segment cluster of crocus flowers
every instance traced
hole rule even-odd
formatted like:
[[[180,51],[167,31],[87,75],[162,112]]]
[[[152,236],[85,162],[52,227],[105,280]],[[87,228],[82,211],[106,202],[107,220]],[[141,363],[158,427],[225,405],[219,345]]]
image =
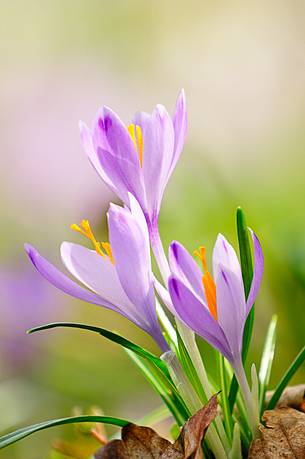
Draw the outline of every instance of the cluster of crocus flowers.
[[[64,292],[77,298],[115,311],[127,318],[154,338],[164,353],[172,345],[169,334],[165,320],[160,324],[156,310],[155,289],[178,326],[184,326],[184,337],[188,336],[188,344],[195,346],[194,333],[200,336],[221,353],[230,363],[236,374],[249,413],[250,425],[254,434],[258,419],[242,364],[242,347],[245,324],[258,292],[263,274],[263,256],[260,244],[256,236],[251,230],[254,258],[254,273],[250,291],[246,298],[240,263],[233,248],[222,235],[218,235],[213,252],[213,275],[209,272],[205,247],[201,247],[191,255],[179,242],[173,241],[169,248],[169,257],[165,255],[158,229],[158,219],[163,192],[182,151],[187,130],[187,115],[184,91],[179,95],[173,119],[162,105],[158,105],[151,115],[143,112],[137,113],[129,126],[125,126],[116,114],[107,107],[102,107],[97,114],[91,130],[81,122],[81,138],[88,157],[102,179],[123,202],[125,207],[111,204],[108,212],[109,242],[98,242],[87,220],[83,220],[79,225],[73,224],[71,228],[89,240],[94,248],[90,249],[78,244],[63,242],[61,246],[61,258],[66,268],[77,281],[72,280],[43,257],[32,246],[26,245],[27,252],[36,269],[50,282]],[[216,457],[223,457],[227,448],[224,430],[216,423],[218,433],[222,439],[212,438],[211,444]],[[154,253],[164,284],[158,282],[152,271],[150,246]],[[186,349],[198,360],[192,349]],[[206,393],[210,390],[204,381]]]

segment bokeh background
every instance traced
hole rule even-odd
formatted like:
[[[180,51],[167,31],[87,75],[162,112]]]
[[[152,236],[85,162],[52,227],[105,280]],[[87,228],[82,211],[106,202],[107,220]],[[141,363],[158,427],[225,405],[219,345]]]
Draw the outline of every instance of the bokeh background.
[[[29,241],[59,265],[59,246],[62,240],[81,240],[69,230],[69,224],[88,217],[102,240],[107,239],[105,212],[110,200],[114,199],[91,167],[80,145],[78,123],[80,119],[90,124],[98,107],[105,103],[117,111],[127,123],[137,109],[151,111],[156,103],[163,103],[171,112],[181,86],[186,90],[189,113],[189,133],[183,155],[167,189],[161,215],[161,232],[166,245],[174,238],[180,240],[191,250],[204,242],[210,252],[218,231],[225,233],[236,247],[235,208],[242,204],[250,224],[261,238],[266,257],[266,269],[262,291],[258,301],[252,357],[258,363],[265,333],[272,313],[279,314],[278,344],[272,378],[275,382],[304,343],[305,267],[305,181],[304,177],[305,53],[305,2],[276,0],[247,2],[241,1],[123,1],[85,0],[0,1],[0,20],[0,167],[1,171],[0,230],[0,407],[1,411],[0,430],[4,431],[39,420],[70,415],[76,405],[86,410],[96,404],[106,413],[135,420],[161,403],[122,350],[99,337],[73,330],[47,331],[44,335],[26,336],[25,330],[34,325],[57,320],[81,321],[116,330],[140,344],[156,351],[152,341],[128,322],[109,311],[71,299],[56,291],[37,275],[25,257],[23,243]],[[49,458],[52,439],[72,434],[70,428],[43,432],[1,452],[1,458],[18,459]],[[295,382],[304,382],[304,367],[295,378]]]

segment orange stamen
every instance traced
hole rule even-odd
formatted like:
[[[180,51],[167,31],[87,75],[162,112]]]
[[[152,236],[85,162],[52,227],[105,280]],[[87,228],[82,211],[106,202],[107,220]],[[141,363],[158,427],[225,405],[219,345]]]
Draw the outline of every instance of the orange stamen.
[[[208,269],[206,259],[206,250],[204,246],[200,246],[198,250],[194,251],[194,255],[200,259],[202,263],[204,273],[202,277],[202,281],[207,302],[209,310],[211,314],[216,321],[218,318],[217,313],[216,290],[216,286],[214,281]]]
[[[108,257],[113,264],[114,264],[114,260],[111,248],[109,243],[107,242],[103,242],[101,243],[97,241],[91,229],[90,224],[88,220],[81,220],[83,221],[79,224],[81,225],[73,224],[70,227],[71,229],[80,233],[89,239],[92,243],[97,253],[103,257],[109,256]],[[102,247],[105,251],[104,253],[102,249]]]

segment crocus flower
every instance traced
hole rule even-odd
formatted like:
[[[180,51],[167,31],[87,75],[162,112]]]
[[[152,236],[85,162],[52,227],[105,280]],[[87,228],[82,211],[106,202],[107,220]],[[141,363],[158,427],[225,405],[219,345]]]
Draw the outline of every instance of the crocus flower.
[[[183,147],[187,129],[187,117],[185,97],[183,89],[178,98],[173,119],[162,105],[157,105],[152,114],[142,112],[136,113],[131,124],[127,128],[117,115],[109,108],[104,106],[98,111],[91,131],[82,121],[80,125],[81,137],[84,148],[92,164],[103,180],[118,197],[128,206],[129,202],[128,193],[132,193],[140,204],[144,214],[150,230],[156,226],[162,198],[166,185],[175,167]]]
[[[61,246],[61,258],[67,269],[84,287],[73,281],[40,255],[36,249],[26,244],[26,251],[37,270],[50,282],[58,288],[68,294],[80,299],[115,311],[126,317],[152,336],[164,351],[167,347],[159,326],[155,308],[155,301],[151,265],[148,230],[144,216],[139,205],[133,196],[129,195],[130,203],[130,210],[111,203],[108,216],[110,243],[100,243],[96,239],[87,220],[83,220],[80,226],[71,224],[72,228],[88,238],[94,246],[94,251],[75,243],[63,242]]]
[[[259,289],[263,272],[263,253],[259,242],[255,234],[251,232],[254,248],[254,273],[251,287],[247,300],[245,297],[243,280],[240,265],[236,254],[233,248],[222,235],[218,235],[213,252],[213,278],[208,269],[205,256],[205,248],[201,247],[195,254],[201,259],[203,267],[203,275],[198,265],[194,259],[180,243],[174,241],[170,246],[169,258],[172,275],[169,280],[169,290],[174,311],[183,322],[218,350],[231,362],[234,367],[240,365],[244,327],[248,315],[252,307]]]

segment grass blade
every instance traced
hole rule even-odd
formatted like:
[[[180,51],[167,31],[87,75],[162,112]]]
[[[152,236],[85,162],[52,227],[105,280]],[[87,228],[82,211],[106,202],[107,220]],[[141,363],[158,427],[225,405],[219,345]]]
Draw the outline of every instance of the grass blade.
[[[260,366],[259,372],[260,394],[259,405],[260,409],[260,413],[262,413],[264,409],[265,396],[268,386],[274,357],[275,345],[276,341],[277,321],[277,315],[273,315],[269,325],[264,345]]]
[[[163,361],[153,354],[132,342],[111,331],[98,327],[79,323],[61,322],[57,322],[55,323],[51,323],[36,327],[29,330],[28,333],[30,334],[49,329],[61,327],[83,329],[89,331],[94,332],[132,351],[138,355],[150,361],[162,371],[165,375],[169,377],[168,369],[167,368]]]
[[[305,360],[305,346],[304,346],[291,364],[283,376],[276,388],[271,399],[270,400],[268,404],[267,409],[273,409],[276,405],[288,383]]]
[[[219,370],[221,389],[221,393],[222,409],[224,421],[226,432],[230,442],[232,441],[233,431],[233,421],[228,402],[228,390],[226,376],[224,357],[218,353],[219,363]]]
[[[45,429],[62,425],[66,424],[81,423],[89,422],[109,424],[118,426],[123,427],[131,423],[130,422],[122,419],[110,417],[90,415],[84,416],[77,416],[46,421],[39,423],[26,427],[19,429],[11,433],[4,435],[0,438],[0,449],[4,448],[32,434]]]

